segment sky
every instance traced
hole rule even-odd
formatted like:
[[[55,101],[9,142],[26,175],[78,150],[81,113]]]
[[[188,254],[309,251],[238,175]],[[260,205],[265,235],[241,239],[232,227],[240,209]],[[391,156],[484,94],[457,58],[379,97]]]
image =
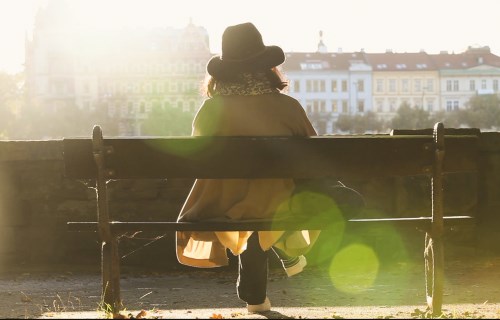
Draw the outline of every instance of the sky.
[[[489,46],[493,53],[500,55],[500,0],[418,0],[291,0],[286,2],[269,0],[114,0],[67,0],[82,14],[90,17],[87,23],[105,28],[134,27],[166,27],[183,28],[191,21],[196,25],[205,27],[210,37],[210,47],[213,54],[220,53],[221,36],[227,26],[245,22],[253,22],[261,32],[265,45],[278,45],[286,52],[316,52],[319,36],[319,30],[323,31],[323,40],[329,51],[336,52],[341,48],[342,52],[363,51],[371,53],[380,53],[390,49],[394,52],[416,52],[423,50],[429,53],[444,51],[459,53],[465,51],[468,46]],[[23,70],[25,34],[30,35],[33,29],[33,22],[38,6],[47,4],[47,0],[0,0],[0,71],[15,73]]]

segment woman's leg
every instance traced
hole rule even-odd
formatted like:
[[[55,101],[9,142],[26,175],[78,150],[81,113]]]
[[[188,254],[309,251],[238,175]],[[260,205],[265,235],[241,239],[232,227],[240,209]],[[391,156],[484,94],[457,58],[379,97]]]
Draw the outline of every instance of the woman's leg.
[[[256,231],[248,238],[247,249],[238,256],[239,260],[239,274],[237,282],[237,293],[239,298],[251,305],[256,305],[261,304],[265,301],[267,293],[268,263],[268,252],[262,250],[259,243],[258,237],[258,233]]]
[[[272,247],[273,252],[276,254],[281,261],[283,267],[287,275],[290,277],[299,273],[303,271],[304,267],[308,264],[306,258],[302,255],[293,257],[288,255],[283,251],[276,247]]]
[[[295,265],[299,260],[299,257],[297,256],[295,257],[287,255],[284,251],[281,250],[276,247],[272,247],[272,249],[277,256],[281,261],[283,265],[285,268],[291,266]]]

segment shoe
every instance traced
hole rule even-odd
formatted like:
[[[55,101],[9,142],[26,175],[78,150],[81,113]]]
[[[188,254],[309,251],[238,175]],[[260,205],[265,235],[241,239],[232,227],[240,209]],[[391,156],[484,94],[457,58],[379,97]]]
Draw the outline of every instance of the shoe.
[[[301,255],[302,256],[297,257],[298,259],[296,263],[290,266],[285,266],[285,271],[288,277],[291,277],[303,271],[303,270],[307,264],[307,260],[306,260],[305,256]]]
[[[263,312],[270,311],[271,307],[271,305],[270,301],[267,296],[262,304],[254,305],[247,304],[247,307],[248,313],[258,313]]]

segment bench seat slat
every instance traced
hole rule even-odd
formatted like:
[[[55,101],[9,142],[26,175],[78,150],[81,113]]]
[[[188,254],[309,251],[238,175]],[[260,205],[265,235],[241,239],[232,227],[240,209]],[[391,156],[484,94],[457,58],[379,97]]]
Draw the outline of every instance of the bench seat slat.
[[[327,229],[336,221],[323,218],[319,218],[306,221],[302,220],[290,221],[274,221],[264,220],[262,221],[226,222],[128,222],[114,221],[110,223],[112,231],[117,232],[150,231],[238,231],[253,230],[257,231],[276,230],[296,230],[315,229],[322,230]],[[387,223],[417,227],[424,229],[429,227],[431,222],[431,217],[413,217],[411,218],[393,218],[371,219],[353,219],[346,221],[350,224],[360,224],[371,223],[382,224]],[[97,222],[70,222],[67,224],[70,231],[97,231]],[[444,216],[445,227],[469,223],[474,219],[470,216]]]
[[[433,139],[430,135],[419,136],[413,135],[392,136],[386,135],[354,135],[356,136],[282,137],[185,137],[155,138],[112,138],[104,140],[106,146],[112,147],[113,152],[106,156],[107,168],[113,171],[109,179],[216,178],[322,178],[326,177],[345,178],[362,178],[427,174],[433,160],[434,154],[431,146]],[[92,179],[96,177],[96,167],[92,154],[91,139],[63,139],[66,177],[78,179]],[[443,168],[444,172],[469,171],[476,171],[477,136],[445,136],[446,155]]]

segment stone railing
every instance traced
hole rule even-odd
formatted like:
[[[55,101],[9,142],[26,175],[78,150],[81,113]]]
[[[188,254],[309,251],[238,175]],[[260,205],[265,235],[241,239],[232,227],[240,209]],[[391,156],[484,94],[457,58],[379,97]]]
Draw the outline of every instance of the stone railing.
[[[95,192],[91,181],[73,181],[65,178],[62,157],[62,140],[48,141],[0,141],[0,269],[19,264],[91,264],[98,265],[100,252],[96,233],[67,232],[66,221],[90,221],[96,219]],[[445,213],[475,215],[479,223],[476,228],[450,236],[456,243],[468,245],[472,251],[482,248],[495,250],[493,239],[498,238],[500,222],[500,132],[486,132],[481,135],[481,171],[477,174],[449,175],[446,180]],[[168,221],[175,220],[193,181],[181,180],[131,180],[114,184],[110,197],[110,211],[116,220]],[[429,199],[430,187],[429,180],[419,177],[409,179],[392,178],[367,181],[342,181],[361,192],[365,197],[367,206],[364,215],[390,216],[395,212],[403,212],[407,216],[419,216],[429,214],[431,206]],[[174,234],[153,234],[139,233],[134,236],[126,235],[120,240],[124,265],[147,265],[153,263],[157,265],[176,265]],[[374,238],[381,250],[395,242],[387,240],[387,230],[363,230],[361,235],[344,229],[343,243],[360,238]],[[413,244],[412,232],[393,231],[392,235],[405,247]],[[423,240],[418,240],[416,247],[423,247]],[[421,252],[417,250],[416,255],[421,256]],[[386,252],[394,252],[390,247]]]

